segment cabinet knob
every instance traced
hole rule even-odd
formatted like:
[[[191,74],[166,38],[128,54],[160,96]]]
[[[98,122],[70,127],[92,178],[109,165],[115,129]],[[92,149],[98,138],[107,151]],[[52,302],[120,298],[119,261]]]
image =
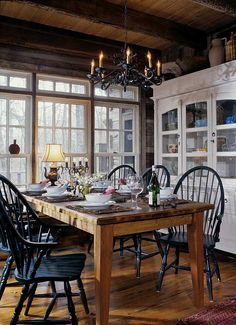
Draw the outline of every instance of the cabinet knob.
[[[213,143],[216,141],[213,139],[211,140],[209,141]]]
[[[215,137],[215,132],[212,132],[212,136]]]

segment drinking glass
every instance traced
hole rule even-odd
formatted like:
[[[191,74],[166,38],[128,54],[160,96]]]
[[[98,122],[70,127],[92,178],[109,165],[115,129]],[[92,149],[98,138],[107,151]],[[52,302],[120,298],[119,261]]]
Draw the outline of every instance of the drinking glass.
[[[134,209],[141,209],[137,204],[137,198],[139,194],[143,192],[144,186],[143,182],[143,178],[139,176],[133,175],[128,175],[126,180],[126,184],[128,187],[130,189],[132,198],[133,206]]]

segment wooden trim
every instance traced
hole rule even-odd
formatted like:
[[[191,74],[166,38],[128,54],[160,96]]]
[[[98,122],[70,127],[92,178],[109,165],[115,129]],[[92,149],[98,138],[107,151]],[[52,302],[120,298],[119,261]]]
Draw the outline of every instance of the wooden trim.
[[[32,78],[32,149],[31,147],[32,153],[32,165],[31,163],[32,169],[32,181],[33,183],[36,182],[36,177],[37,179],[36,172],[37,161],[36,152],[36,147],[37,141],[36,143],[37,125],[37,118],[36,99],[36,75],[37,74],[33,73]]]

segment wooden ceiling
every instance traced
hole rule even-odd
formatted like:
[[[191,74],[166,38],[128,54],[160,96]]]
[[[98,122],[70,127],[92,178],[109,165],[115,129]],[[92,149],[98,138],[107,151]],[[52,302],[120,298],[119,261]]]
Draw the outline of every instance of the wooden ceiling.
[[[128,0],[128,18],[127,22],[128,38],[128,43],[159,50],[164,50],[174,45],[180,45],[189,46],[195,48],[206,48],[206,35],[234,24],[236,20],[236,0]],[[42,24],[48,26],[58,27],[63,29],[87,34],[118,41],[124,41],[125,36],[124,25],[124,0],[63,0],[34,0],[0,0],[0,15]]]

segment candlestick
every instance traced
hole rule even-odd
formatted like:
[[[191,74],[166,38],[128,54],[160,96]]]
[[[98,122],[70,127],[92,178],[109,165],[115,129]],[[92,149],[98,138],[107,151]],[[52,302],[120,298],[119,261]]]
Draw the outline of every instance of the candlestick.
[[[148,73],[147,68],[145,65],[144,72],[145,77],[147,77]]]
[[[103,59],[104,56],[102,50],[99,56],[99,67],[102,68],[103,67],[102,63]]]
[[[157,76],[160,76],[161,74],[161,63],[159,59],[157,62]]]
[[[148,51],[147,55],[148,61],[148,65],[150,69],[152,66],[152,64],[151,57],[152,59],[150,51]]]
[[[95,64],[95,60],[93,59],[91,62],[91,75],[95,74],[94,73]]]
[[[126,63],[129,64],[130,64],[130,57],[131,51],[129,47],[127,47],[126,54]]]

